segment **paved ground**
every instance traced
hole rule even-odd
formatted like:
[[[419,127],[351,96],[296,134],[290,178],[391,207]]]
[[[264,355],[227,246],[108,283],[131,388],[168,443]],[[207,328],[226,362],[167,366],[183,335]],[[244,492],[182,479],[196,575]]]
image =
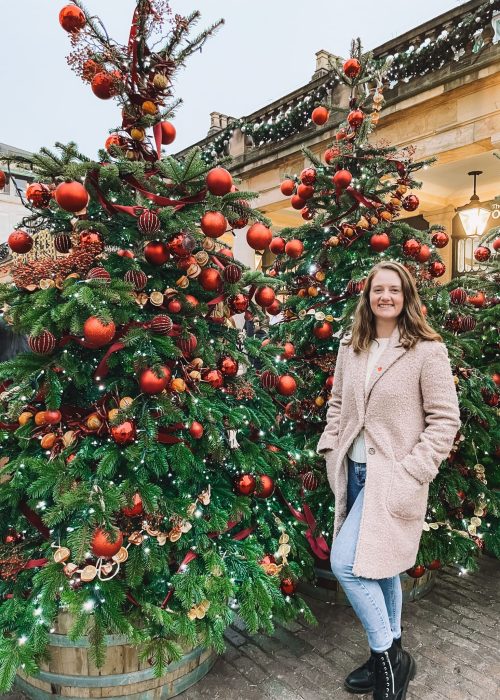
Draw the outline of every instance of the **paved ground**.
[[[287,628],[279,627],[272,638],[257,635],[250,638],[238,625],[228,631],[226,652],[217,662],[208,676],[196,686],[178,696],[179,700],[306,700],[346,700],[355,697],[343,691],[342,682],[345,675],[366,658],[367,648],[363,632],[350,608],[310,600],[311,607],[321,622],[316,628],[294,624]],[[415,656],[418,667],[416,679],[410,684],[407,700],[493,700],[500,697],[500,562],[484,556],[479,573],[460,577],[450,571],[442,571],[434,590],[421,601],[406,604],[403,612],[405,645]],[[14,694],[0,696],[5,700],[24,700],[24,695]]]

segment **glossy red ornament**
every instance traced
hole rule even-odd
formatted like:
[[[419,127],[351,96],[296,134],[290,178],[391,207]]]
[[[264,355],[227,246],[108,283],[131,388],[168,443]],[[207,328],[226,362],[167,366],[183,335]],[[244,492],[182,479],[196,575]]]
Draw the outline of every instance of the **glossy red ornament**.
[[[428,245],[424,244],[422,244],[419,251],[414,257],[418,262],[423,263],[427,262],[430,259],[431,255],[431,251]]]
[[[465,290],[459,287],[449,292],[451,302],[456,305],[460,305],[464,304],[467,300],[467,294]]]
[[[281,311],[281,304],[276,298],[275,300],[271,305],[266,308],[266,312],[272,316],[274,316],[278,315]]]
[[[336,188],[337,194],[348,187],[352,181],[352,174],[347,170],[343,169],[338,171],[333,175],[332,180]]]
[[[172,313],[178,313],[181,311],[182,307],[181,302],[177,299],[173,299],[169,301],[167,305],[167,309]]]
[[[213,211],[208,211],[201,218],[200,224],[202,232],[207,236],[211,238],[217,238],[223,235],[228,227],[228,223],[225,216],[221,212]]]
[[[148,278],[146,274],[141,270],[128,270],[124,276],[124,280],[129,283],[133,285],[135,291],[140,291],[144,289],[147,283]]]
[[[151,320],[150,324],[150,328],[153,333],[160,335],[167,335],[172,330],[173,324],[172,320],[169,316],[165,315],[157,315]]]
[[[276,255],[283,253],[285,250],[285,240],[281,237],[274,237],[270,243],[269,248],[272,253]]]
[[[492,407],[496,407],[498,405],[500,398],[498,394],[497,393],[493,393],[485,389],[482,389],[481,392],[484,400],[486,404]]]
[[[176,130],[174,125],[171,122],[165,121],[160,123],[161,131],[161,141],[163,145],[169,145],[175,140],[176,136]]]
[[[96,231],[88,230],[82,231],[79,235],[79,245],[89,245],[100,244],[103,249],[103,244],[101,234]],[[133,252],[130,256],[123,256],[126,257],[133,257]]]
[[[69,252],[72,247],[72,241],[70,235],[62,233],[64,234],[57,234],[54,238],[54,246],[57,252],[65,254]]]
[[[218,291],[222,286],[222,278],[220,273],[217,269],[209,267],[204,267],[198,277],[198,280],[203,289],[207,291]]]
[[[38,208],[44,208],[48,206],[51,200],[51,193],[48,187],[41,183],[31,183],[26,190],[26,199],[34,206]]]
[[[405,571],[410,577],[415,578],[420,578],[425,572],[426,571],[425,566],[421,565],[417,565]]]
[[[60,411],[58,410],[47,410],[44,412],[45,416],[45,422],[50,425],[55,425],[61,421],[62,419],[62,415]]]
[[[151,369],[146,369],[142,371],[139,377],[139,384],[141,391],[147,394],[152,395],[160,393],[165,389],[171,378],[171,372],[169,368],[165,366],[162,366],[159,371],[160,376],[157,376],[156,372]]]
[[[421,248],[421,244],[418,240],[414,239],[408,239],[403,245],[403,253],[410,257],[415,257],[419,253]]]
[[[477,261],[481,262],[485,262],[490,258],[491,254],[491,252],[488,247],[484,246],[479,246],[474,252],[474,257]]]
[[[236,212],[228,216],[230,224],[233,229],[238,229],[243,228],[248,225],[248,220],[249,214],[240,213],[236,213]],[[245,200],[237,200],[233,203],[239,205],[240,208],[249,210],[251,205]]]
[[[339,129],[335,136],[336,140],[339,141],[343,140],[346,138],[347,134],[346,130],[342,128],[340,129]]]
[[[347,120],[350,126],[354,129],[356,129],[360,127],[364,120],[365,116],[364,112],[360,109],[356,109],[351,111],[347,116]]]
[[[296,391],[297,387],[296,381],[291,375],[287,375],[280,376],[277,384],[276,389],[278,393],[284,396],[291,396]]]
[[[310,198],[314,195],[315,190],[313,186],[306,185],[302,184],[300,184],[297,189],[297,193],[298,197],[304,199],[302,200],[306,200]]]
[[[411,212],[415,211],[419,206],[419,200],[417,196],[413,194],[406,196],[402,201],[402,206],[406,211]]]
[[[222,196],[230,192],[233,185],[233,180],[231,174],[225,169],[221,167],[216,167],[209,171],[206,177],[206,182],[207,188],[211,194],[218,196]]]
[[[189,432],[191,436],[195,439],[201,439],[204,433],[204,429],[201,423],[197,422],[198,421],[193,421],[190,426],[189,428]]]
[[[222,274],[226,282],[233,284],[238,282],[241,278],[242,274],[242,270],[238,265],[234,264],[228,264],[225,268]]]
[[[312,491],[316,490],[318,486],[318,480],[314,472],[310,470],[302,474],[302,483],[305,490]]]
[[[346,293],[350,295],[359,294],[363,289],[365,284],[365,280],[355,280],[351,279],[348,283],[346,287]]]
[[[438,559],[434,559],[436,560],[432,560],[429,564],[425,565],[428,570],[436,570],[440,569],[442,565],[440,560]]]
[[[290,342],[285,342],[282,355],[284,359],[288,359],[292,358],[295,354],[295,349],[294,345]]]
[[[218,367],[220,371],[224,376],[228,377],[232,377],[236,376],[238,372],[239,366],[238,362],[233,358],[228,355],[227,356],[221,357],[218,362]]]
[[[83,331],[84,339],[94,347],[98,348],[108,344],[114,338],[116,331],[116,327],[113,321],[105,322],[101,321],[97,316],[91,316],[84,322]]]
[[[500,236],[493,241],[492,246],[495,251],[499,251],[500,249]]]
[[[273,372],[269,370],[264,370],[261,375],[260,380],[262,387],[268,390],[273,389],[276,387],[279,381],[279,376]]]
[[[56,346],[56,338],[50,331],[44,330],[42,333],[36,336],[32,336],[28,337],[28,344],[31,350],[36,353],[42,355],[47,355],[52,353]]]
[[[308,207],[304,207],[301,212],[301,215],[304,220],[308,221],[313,219],[315,214],[314,210],[313,210]]]
[[[33,239],[27,232],[19,230],[14,230],[9,236],[7,242],[9,246],[14,253],[20,254],[24,254],[30,251],[33,245]]]
[[[233,313],[241,313],[245,312],[248,308],[250,302],[248,296],[241,293],[239,293],[229,298],[228,301],[229,306]]]
[[[275,483],[273,479],[267,475],[263,474],[258,476],[257,485],[254,493],[255,497],[264,499],[269,497],[273,494],[275,487]]]
[[[194,237],[190,233],[182,232],[172,238],[169,242],[168,247],[171,253],[180,257],[188,256],[193,250],[196,244]]]
[[[287,179],[283,181],[282,182],[280,186],[281,193],[286,196],[291,196],[295,191],[296,184],[292,179]]]
[[[115,146],[120,148],[125,145],[125,139],[121,135],[117,134],[112,134],[108,136],[105,142],[105,149],[109,152],[112,146]]]
[[[382,252],[387,249],[390,245],[390,241],[389,236],[385,233],[379,233],[373,234],[370,238],[369,243],[372,250],[376,252]]]
[[[4,188],[6,184],[6,176],[4,171],[0,170],[0,190],[4,189]]]
[[[301,240],[297,239],[292,239],[285,244],[285,253],[290,257],[295,259],[300,257],[303,253],[304,249],[304,245]]]
[[[85,26],[86,21],[84,13],[80,8],[74,5],[67,5],[60,10],[59,17],[59,23],[64,30],[70,33],[77,32]]]
[[[137,223],[138,228],[141,233],[146,236],[151,236],[158,232],[161,226],[161,222],[156,212],[147,209],[142,212],[138,218]]]
[[[197,346],[198,342],[196,336],[190,332],[186,337],[181,337],[177,339],[176,343],[186,357],[187,356],[192,355]]]
[[[333,386],[334,380],[334,375],[329,375],[325,381],[325,387],[329,390],[331,390]]]
[[[290,596],[294,594],[296,590],[296,583],[290,578],[284,578],[280,584],[280,588],[283,594],[287,596]]]
[[[242,495],[249,496],[254,493],[256,486],[256,480],[254,476],[250,474],[242,474],[235,479],[235,489],[238,494]]]
[[[354,58],[350,58],[344,62],[343,67],[343,71],[346,76],[351,79],[356,78],[359,74],[361,70],[361,66],[360,61]]]
[[[132,505],[122,508],[122,512],[125,516],[130,517],[136,517],[143,514],[143,503],[141,497],[139,493],[134,493],[132,501]]]
[[[262,250],[268,248],[273,236],[271,230],[263,224],[257,222],[248,229],[246,236],[246,240],[250,247],[256,250]]]
[[[116,77],[112,74],[105,71],[101,71],[94,75],[91,81],[91,88],[94,94],[99,98],[104,100],[109,99],[116,95],[117,92],[116,87]]]
[[[153,265],[162,265],[167,262],[170,256],[169,250],[166,244],[161,241],[150,241],[144,248],[144,256],[147,262]]]
[[[432,243],[435,247],[440,249],[445,247],[449,242],[449,237],[447,233],[443,231],[438,231],[432,235],[432,240],[431,238]]]
[[[274,302],[275,298],[275,293],[272,288],[267,286],[257,288],[255,295],[255,300],[257,304],[264,308],[268,307]]]
[[[74,213],[80,212],[82,210],[87,206],[89,199],[89,195],[84,186],[80,183],[75,181],[63,182],[58,185],[55,190],[54,197],[59,206],[66,211]]]
[[[109,283],[111,279],[111,275],[105,268],[101,267],[95,267],[90,270],[87,274],[87,279],[94,280],[104,283]]]
[[[300,177],[301,182],[305,185],[311,186],[315,184],[317,175],[315,168],[310,167],[306,168],[301,172]]]
[[[203,380],[211,385],[215,389],[222,387],[224,383],[224,378],[222,374],[219,370],[210,370],[206,371],[203,375]]]
[[[101,528],[97,528],[94,533],[91,542],[91,549],[93,554],[97,557],[111,558],[113,556],[118,553],[123,543],[123,534],[117,529],[115,530],[113,535],[108,535],[108,533]]]
[[[291,198],[291,204],[292,208],[298,210],[302,209],[305,205],[306,204],[306,200],[300,197],[298,194],[294,194]]]
[[[433,262],[429,265],[429,271],[432,277],[439,277],[445,274],[446,269],[445,265],[441,262],[437,261]]]
[[[498,386],[500,387],[500,373],[498,372],[496,372],[491,375],[491,377],[492,381]]]
[[[327,122],[329,117],[329,113],[328,109],[322,106],[318,106],[312,111],[311,118],[314,124],[319,125],[323,125]]]
[[[468,296],[467,301],[471,304],[477,308],[479,308],[483,307],[486,302],[486,297],[483,291],[480,291],[473,295]]]
[[[329,164],[340,154],[340,150],[337,148],[330,148],[324,151],[323,157],[326,163]]]
[[[323,321],[316,324],[313,329],[313,333],[315,337],[321,340],[325,340],[329,338],[333,335],[333,328],[332,324],[327,321]]]

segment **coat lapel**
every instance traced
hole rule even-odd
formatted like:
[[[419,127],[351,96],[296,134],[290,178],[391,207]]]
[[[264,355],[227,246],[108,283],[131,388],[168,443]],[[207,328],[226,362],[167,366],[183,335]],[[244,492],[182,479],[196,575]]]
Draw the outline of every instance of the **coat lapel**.
[[[350,348],[355,390],[354,390],[357,409],[359,417],[364,419],[365,409],[364,411],[365,401],[365,381],[368,356],[367,352],[354,353],[354,351]]]
[[[390,337],[388,346],[379,358],[372,372],[365,393],[364,386],[366,371],[367,352],[362,354],[366,357],[364,365],[365,371],[363,375],[361,384],[363,391],[365,405],[369,398],[371,392],[374,386],[377,382],[394,363],[397,360],[407,352],[405,348],[399,345],[399,330],[397,326]]]

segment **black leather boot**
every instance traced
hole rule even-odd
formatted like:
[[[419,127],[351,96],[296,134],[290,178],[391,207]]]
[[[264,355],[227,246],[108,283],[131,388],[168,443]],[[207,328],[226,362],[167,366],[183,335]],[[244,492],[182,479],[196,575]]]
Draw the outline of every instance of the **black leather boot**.
[[[400,648],[393,642],[390,648],[386,651],[380,653],[372,651],[374,670],[374,685],[373,700],[405,700],[408,686],[411,679],[415,674],[415,664],[414,660],[408,652]]]
[[[372,654],[367,661],[361,666],[356,669],[347,676],[344,682],[344,687],[349,692],[359,694],[367,693],[373,691],[374,687],[374,658]],[[400,649],[402,648],[402,639],[401,638],[393,640]]]

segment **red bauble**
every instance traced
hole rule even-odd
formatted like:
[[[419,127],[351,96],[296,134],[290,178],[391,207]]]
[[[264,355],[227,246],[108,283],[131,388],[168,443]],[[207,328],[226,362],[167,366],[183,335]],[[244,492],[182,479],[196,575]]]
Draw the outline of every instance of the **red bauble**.
[[[93,280],[97,280],[104,283],[109,283],[111,279],[111,275],[105,268],[101,267],[96,267],[89,270],[87,275],[87,279]]]
[[[403,250],[404,254],[410,257],[414,257],[420,253],[421,247],[421,243],[415,239],[408,239],[403,245]]]
[[[336,187],[337,193],[341,191],[346,189],[351,183],[352,179],[352,174],[347,170],[343,169],[336,172],[332,178],[333,183]]]
[[[477,324],[476,320],[473,316],[468,315],[459,317],[459,324],[458,330],[461,331],[466,332],[473,331]]]
[[[318,485],[318,480],[316,476],[313,471],[306,471],[302,476],[302,482],[304,489],[311,491],[317,490]]]
[[[32,336],[28,337],[28,344],[31,350],[36,353],[42,355],[47,355],[52,353],[56,346],[56,337],[50,332],[46,330],[36,336]]]
[[[315,168],[310,167],[305,169],[301,172],[300,177],[301,182],[305,185],[311,186],[315,184],[317,175]]]
[[[223,235],[227,229],[228,223],[225,217],[222,213],[215,211],[208,211],[202,216],[200,224],[202,230],[205,235],[211,238],[217,238]]]
[[[97,231],[87,230],[81,232],[79,236],[79,242],[81,246],[99,244],[103,248],[102,237]],[[133,252],[132,254],[124,257],[133,257]],[[119,254],[120,250],[116,253]]]
[[[291,204],[292,208],[298,210],[302,209],[305,205],[306,204],[306,200],[300,197],[298,194],[294,194],[291,198]]]
[[[197,422],[198,421],[193,421],[190,426],[189,428],[189,432],[191,436],[195,439],[201,439],[204,433],[204,429],[201,423]]]
[[[22,254],[26,253],[30,251],[33,245],[33,239],[26,231],[17,230],[12,232],[9,236],[7,241],[9,246],[14,253]]]
[[[203,375],[203,380],[211,385],[214,389],[218,389],[223,386],[224,382],[224,378],[222,374],[219,370],[207,370]]]
[[[116,332],[116,327],[113,321],[106,323],[102,321],[96,316],[90,316],[85,322],[83,328],[83,334],[86,341],[94,347],[101,347],[111,342]]]
[[[160,123],[161,131],[161,141],[163,145],[169,145],[175,140],[176,134],[176,130],[174,126],[171,122],[165,121]]]
[[[486,297],[483,291],[479,291],[474,295],[469,296],[467,299],[468,302],[477,308],[479,308],[483,307],[486,301]]]
[[[229,216],[230,225],[234,229],[238,229],[243,228],[248,225],[248,218],[249,214],[242,213],[234,213]],[[239,206],[242,210],[249,210],[251,205],[245,200],[235,200],[234,204]]]
[[[68,253],[72,247],[72,242],[71,238],[68,234],[59,234],[54,237],[54,246],[57,252],[62,253]]]
[[[4,189],[4,188],[6,184],[6,176],[4,171],[0,170],[0,190]]]
[[[168,245],[170,252],[177,256],[182,257],[189,255],[193,250],[196,244],[194,237],[190,233],[186,232],[181,232],[174,237],[170,240]]]
[[[121,135],[117,134],[112,134],[105,140],[105,149],[109,152],[112,146],[123,147],[125,143],[124,139]]]
[[[156,372],[150,369],[146,369],[141,372],[139,379],[139,384],[141,391],[147,394],[152,395],[160,393],[165,389],[171,378],[171,372],[169,368],[163,365],[159,370],[160,376],[157,376]]]
[[[296,590],[296,583],[290,578],[284,578],[280,584],[280,588],[283,594],[289,596],[294,594]]]
[[[417,196],[413,194],[406,196],[402,201],[402,206],[406,211],[411,212],[415,211],[419,206],[419,200]]]
[[[44,208],[48,206],[51,200],[51,193],[49,189],[46,185],[39,183],[31,183],[26,190],[26,198],[30,201],[32,205],[38,208]]]
[[[235,489],[237,493],[241,495],[250,496],[255,491],[256,485],[256,480],[254,476],[250,474],[242,474],[235,479]]]
[[[329,117],[329,113],[328,109],[322,106],[318,106],[312,111],[311,118],[314,124],[319,125],[323,125],[327,122]]]
[[[224,270],[222,274],[226,282],[233,284],[238,282],[241,278],[242,274],[242,270],[238,265],[234,264],[229,264]]]
[[[273,237],[271,230],[261,223],[254,223],[248,230],[246,236],[247,241],[250,247],[256,250],[262,250],[268,247]]]
[[[177,339],[176,343],[186,357],[187,356],[192,355],[197,346],[197,339],[195,335],[190,332],[187,337],[182,337]]]
[[[464,304],[467,300],[467,294],[465,290],[461,288],[456,288],[449,293],[450,299],[451,302],[456,305],[460,305]]]
[[[488,247],[484,246],[479,246],[474,252],[474,256],[477,261],[481,262],[485,262],[490,258],[491,254],[491,252]]]
[[[258,483],[254,495],[258,498],[264,499],[270,497],[273,493],[275,488],[275,484],[273,479],[267,475],[263,474],[258,476]]]
[[[158,315],[153,318],[150,323],[150,328],[152,332],[161,335],[167,335],[172,330],[173,324],[172,320],[169,316],[165,315]]]
[[[365,116],[364,112],[361,109],[351,110],[347,117],[347,120],[349,124],[353,129],[357,129],[363,123]]]
[[[145,209],[140,215],[137,221],[137,225],[139,230],[143,235],[147,236],[151,236],[158,232],[161,226],[160,219],[155,211]]]
[[[45,414],[45,422],[50,425],[55,425],[61,421],[62,419],[62,415],[60,411],[58,410],[48,410],[44,412]]]
[[[436,560],[432,560],[429,564],[425,565],[428,570],[436,570],[440,569],[442,565],[440,560],[438,559],[434,559]]]
[[[343,71],[346,76],[351,79],[356,78],[359,74],[361,70],[361,65],[359,61],[354,58],[350,58],[344,62],[343,67]]]
[[[290,396],[296,392],[297,386],[295,379],[289,375],[280,376],[277,384],[276,389],[278,393],[284,396]]]
[[[140,291],[144,289],[146,285],[148,280],[147,276],[143,271],[139,270],[128,270],[124,276],[124,280],[129,283],[133,285],[135,291]]]
[[[274,237],[271,241],[269,248],[272,253],[276,255],[283,253],[285,250],[285,240],[281,237]]]
[[[321,340],[325,340],[329,338],[333,335],[333,328],[332,324],[326,321],[323,321],[314,326],[313,333],[315,337]]]
[[[60,183],[55,190],[54,196],[57,203],[60,207],[66,211],[74,213],[80,212],[82,210],[87,206],[89,199],[89,195],[84,186],[80,183],[75,181]]]
[[[314,195],[315,190],[313,186],[306,185],[302,184],[300,184],[297,189],[297,193],[298,197],[304,199],[302,200],[306,200],[310,198]]]
[[[446,268],[445,266],[442,262],[436,261],[429,265],[429,271],[432,277],[439,277],[445,274]]]
[[[172,313],[178,313],[181,311],[182,307],[181,302],[177,299],[173,299],[169,301],[167,305],[167,309]]]
[[[500,236],[493,241],[492,246],[495,251],[499,251],[500,249]]]
[[[91,89],[96,96],[101,99],[109,99],[116,95],[116,77],[110,73],[104,71],[100,71],[92,78],[91,85]]]
[[[308,221],[313,219],[315,214],[314,210],[313,210],[308,207],[304,207],[301,212],[301,215],[303,219]]]
[[[271,371],[269,370],[264,370],[261,375],[260,380],[262,387],[268,390],[273,389],[276,387],[279,381],[279,376]]]
[[[449,237],[447,233],[443,231],[437,231],[432,237],[431,241],[433,245],[437,248],[443,248],[447,245],[449,241]]]
[[[222,284],[222,278],[220,272],[214,268],[204,267],[198,277],[198,280],[203,289],[207,291],[217,291],[221,288]]]
[[[249,297],[241,293],[239,293],[234,296],[228,299],[228,303],[233,313],[241,313],[245,312],[248,308],[249,304]]]
[[[232,175],[225,169],[221,167],[216,167],[209,171],[206,177],[206,182],[207,188],[212,195],[222,196],[230,192],[233,185]]]
[[[426,571],[425,566],[421,565],[417,565],[407,570],[406,572],[410,577],[415,578],[420,578],[425,572]]]
[[[496,372],[492,374],[491,378],[493,382],[494,382],[496,386],[500,387],[500,373],[498,372]]]
[[[257,304],[264,308],[268,307],[274,302],[275,298],[275,293],[272,288],[267,286],[262,287],[258,288],[255,294],[255,300]]]
[[[378,252],[382,252],[390,246],[391,242],[389,236],[385,233],[376,233],[378,234],[373,234],[370,238],[369,244],[373,251]]]
[[[161,241],[152,241],[147,244],[144,249],[144,256],[147,262],[153,265],[162,265],[168,261],[170,255],[167,245]]]
[[[285,253],[290,257],[295,259],[300,257],[304,250],[304,245],[301,240],[297,239],[292,239],[285,244]]]
[[[424,244],[422,244],[419,251],[414,257],[418,262],[423,263],[427,262],[430,258],[431,254],[431,251],[428,245]]]
[[[331,390],[333,386],[334,380],[334,375],[331,375],[326,379],[325,383],[325,387],[329,390]]]
[[[286,196],[291,196],[295,191],[295,183],[292,179],[287,179],[283,181],[282,182],[280,186],[281,193]]]
[[[60,10],[59,17],[59,21],[62,28],[69,33],[77,32],[85,26],[86,21],[85,16],[82,10],[74,5],[67,5]]]
[[[295,349],[294,345],[290,342],[285,342],[285,343],[283,347],[283,358],[288,359],[292,358],[295,354]]]
[[[329,164],[340,154],[340,152],[338,148],[329,148],[324,152],[323,157],[326,163]]]
[[[135,493],[133,497],[132,504],[131,506],[122,508],[122,512],[125,516],[130,517],[135,517],[143,514],[143,503],[139,493]]]
[[[346,287],[346,293],[350,295],[359,294],[363,289],[365,284],[365,280],[350,280]]]
[[[120,531],[116,529],[113,535],[108,535],[107,532],[100,528],[97,528],[92,536],[91,547],[92,553],[97,557],[111,558],[119,551],[123,543],[123,535]]]
[[[220,358],[218,362],[218,367],[220,371],[224,376],[228,377],[232,377],[236,376],[239,368],[239,364],[235,359],[228,355]]]
[[[496,407],[498,405],[500,398],[498,394],[496,393],[492,393],[486,389],[482,389],[481,392],[484,400],[488,405],[492,407]]]
[[[278,315],[281,311],[281,306],[280,302],[276,299],[275,300],[271,305],[266,308],[266,312],[272,316],[274,316]]]

